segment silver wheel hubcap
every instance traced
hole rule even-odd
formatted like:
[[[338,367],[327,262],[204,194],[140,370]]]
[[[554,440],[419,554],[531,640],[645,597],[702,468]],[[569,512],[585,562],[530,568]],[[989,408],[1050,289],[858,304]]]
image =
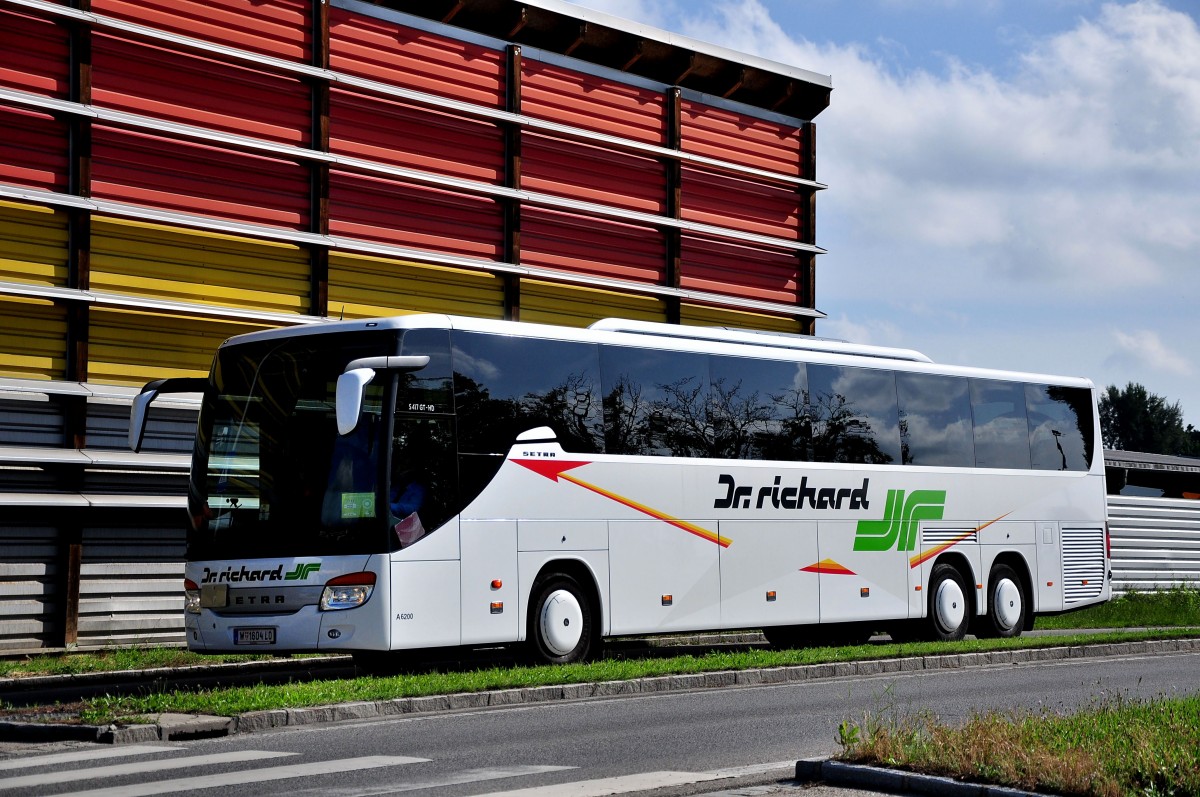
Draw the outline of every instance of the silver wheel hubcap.
[[[1011,579],[1002,578],[995,585],[993,591],[993,609],[997,626],[1006,631],[1013,629],[1020,620],[1022,609],[1022,596],[1018,587]]]
[[[954,580],[947,579],[938,586],[935,596],[934,607],[937,621],[940,627],[948,632],[952,632],[962,624],[965,616],[965,600],[962,590]]]
[[[558,656],[566,655],[576,648],[582,636],[583,630],[583,617],[582,608],[574,595],[566,590],[560,589],[554,591],[547,597],[542,606],[539,619],[539,625],[542,639],[547,649]]]

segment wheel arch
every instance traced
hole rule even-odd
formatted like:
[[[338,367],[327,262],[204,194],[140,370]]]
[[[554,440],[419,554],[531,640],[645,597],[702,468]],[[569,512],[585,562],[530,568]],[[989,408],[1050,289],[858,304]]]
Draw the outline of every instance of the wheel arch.
[[[1022,580],[1022,591],[1025,604],[1029,609],[1025,614],[1023,630],[1032,630],[1037,609],[1036,602],[1037,596],[1031,570],[1025,557],[1017,551],[1008,550],[1000,553],[992,560],[987,576],[989,580],[985,585],[985,592],[991,588],[990,582],[991,572],[997,565],[1008,565]]]
[[[529,589],[523,591],[523,616],[525,620],[520,629],[521,641],[528,639],[529,618],[532,610],[531,597],[545,580],[552,575],[561,574],[571,576],[587,592],[597,615],[596,621],[602,637],[607,627],[607,604],[599,590],[599,580],[591,564],[582,558],[566,557],[555,557],[542,563],[536,575],[529,583]]]
[[[968,616],[973,617],[979,610],[980,602],[976,585],[980,583],[975,577],[974,570],[968,558],[963,553],[956,551],[948,551],[935,558],[928,569],[930,573],[940,564],[946,564],[957,570],[962,577],[967,587],[966,597],[969,602]]]

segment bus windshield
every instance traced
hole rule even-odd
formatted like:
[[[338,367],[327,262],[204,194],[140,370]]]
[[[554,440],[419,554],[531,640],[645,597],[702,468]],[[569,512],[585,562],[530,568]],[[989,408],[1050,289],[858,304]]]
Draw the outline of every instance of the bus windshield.
[[[315,335],[261,341],[222,348],[214,364],[211,387],[203,403],[189,488],[188,558],[241,558],[370,553],[387,546],[380,496],[380,451],[385,442],[382,407],[387,380],[380,378],[367,387],[361,421],[352,435],[338,436],[335,415],[336,378],[353,358],[394,354],[395,337],[381,331],[335,336]]]

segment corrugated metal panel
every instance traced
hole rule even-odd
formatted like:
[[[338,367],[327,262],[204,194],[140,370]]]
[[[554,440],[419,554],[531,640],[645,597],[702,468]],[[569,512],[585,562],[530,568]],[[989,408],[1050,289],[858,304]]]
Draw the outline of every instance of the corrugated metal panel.
[[[23,522],[9,513],[0,527],[0,650],[26,650],[46,647],[58,630],[55,619],[58,609],[55,585],[57,574],[58,531],[43,521],[35,523]]]
[[[301,165],[264,157],[96,125],[93,129],[93,196],[178,211],[298,229],[308,229],[309,170]]]
[[[529,280],[521,281],[521,319],[526,322],[559,324],[569,326],[584,327],[602,318],[611,317],[660,322],[666,321],[665,307],[661,299],[651,297]]]
[[[0,202],[0,281],[20,282],[59,287],[67,285],[67,224],[65,213],[44,207]]]
[[[799,262],[794,252],[762,246],[722,241],[696,235],[684,234],[681,245],[680,287],[702,290],[731,296],[788,303],[797,303]]]
[[[795,319],[705,306],[683,304],[680,311],[681,321],[685,325],[726,327],[775,331],[800,334],[802,325]]]
[[[666,212],[667,194],[665,166],[660,160],[609,150],[579,142],[569,141],[536,134],[527,134],[522,138],[521,176],[522,188],[534,191],[644,212],[660,214]]]
[[[69,53],[69,38],[67,28],[52,21],[33,17],[14,9],[0,9],[0,86],[18,89],[44,95],[67,97],[69,85],[68,57]]]
[[[440,189],[335,170],[330,171],[330,230],[332,234],[405,246],[497,260],[503,251],[502,207],[491,198],[466,195]]]
[[[84,647],[118,644],[173,643],[183,642],[183,597],[182,592],[185,513],[159,512],[142,514],[136,521],[84,528],[80,591],[79,646]]]
[[[66,337],[67,323],[65,311],[47,301],[4,297],[0,302],[0,376],[36,379],[60,379],[65,372]]]
[[[12,393],[0,393],[0,446],[41,447],[55,447],[64,445],[66,439],[61,404],[52,400],[47,394]],[[126,428],[128,425],[128,411],[126,411]]]
[[[400,102],[335,89],[331,92],[330,145],[331,152],[457,177],[500,184],[504,173],[504,133],[497,125]]]
[[[91,285],[93,289],[140,296],[274,312],[305,314],[309,308],[309,263],[307,251],[293,244],[258,241],[217,233],[193,232],[137,222],[98,218],[93,221],[91,247]]]
[[[542,208],[525,207],[522,212],[521,259],[524,264],[575,273],[584,273],[662,285],[666,264],[665,236],[659,229]]]
[[[139,387],[152,379],[181,376],[202,377],[207,376],[213,355],[221,342],[233,335],[262,329],[262,325],[238,324],[200,319],[162,316],[125,311],[93,309],[90,315],[89,342],[89,381],[104,384],[125,384]]]
[[[813,175],[803,173],[803,137],[807,132],[804,128],[767,120],[684,99],[681,104],[681,125],[682,147],[684,151],[783,174],[813,179]]]
[[[310,0],[175,0],[91,0],[91,10],[96,13],[115,17],[162,30],[185,35],[287,60],[309,62],[311,40],[309,32]]]
[[[67,124],[47,114],[23,109],[0,106],[0,182],[52,191],[64,191],[67,186]]]
[[[329,258],[329,309],[331,315],[347,318],[357,318],[425,312],[446,313],[498,319],[503,317],[504,282],[495,275],[372,257],[335,254]]]
[[[681,189],[681,216],[684,220],[719,226],[791,240],[803,240],[807,231],[801,228],[801,198],[793,188],[785,185],[747,180],[730,174],[724,174],[685,166],[682,170]]]
[[[613,80],[609,78],[577,71],[527,58],[522,60],[522,113],[532,117],[546,119],[580,128],[654,144],[666,144],[666,104],[662,93]]]
[[[409,28],[387,20],[354,13],[336,7],[330,9],[330,65],[332,69],[392,85],[497,108],[504,106],[505,65],[503,52]]]
[[[1109,527],[1111,536],[1114,591],[1165,589],[1182,584],[1200,588],[1200,501],[1191,500],[1110,495],[1108,499]]]
[[[310,140],[311,122],[311,100],[308,85],[297,79],[263,72],[149,44],[98,33],[93,38],[93,100],[96,105],[183,123],[306,147]]]

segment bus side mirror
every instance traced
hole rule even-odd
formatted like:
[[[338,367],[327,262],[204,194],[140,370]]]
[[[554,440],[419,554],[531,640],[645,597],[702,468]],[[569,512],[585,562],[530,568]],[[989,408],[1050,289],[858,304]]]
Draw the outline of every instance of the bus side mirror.
[[[335,397],[337,426],[339,435],[349,435],[357,426],[362,406],[366,385],[372,381],[376,374],[375,370],[368,368],[356,368],[342,373],[337,380]]]
[[[130,411],[129,446],[134,452],[139,452],[143,441],[150,404],[161,395],[167,393],[204,393],[208,388],[208,380],[204,378],[182,377],[156,380],[146,384],[139,395],[134,398]]]
[[[407,372],[421,369],[428,365],[430,358],[426,355],[409,355],[405,356],[383,356],[362,358],[351,361],[337,380],[335,400],[337,427],[340,435],[350,434],[357,426],[363,403],[365,388],[374,378],[377,370],[387,370]]]

